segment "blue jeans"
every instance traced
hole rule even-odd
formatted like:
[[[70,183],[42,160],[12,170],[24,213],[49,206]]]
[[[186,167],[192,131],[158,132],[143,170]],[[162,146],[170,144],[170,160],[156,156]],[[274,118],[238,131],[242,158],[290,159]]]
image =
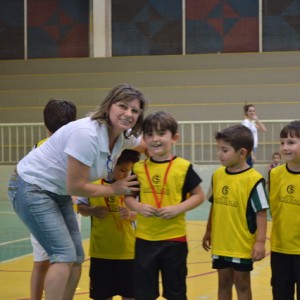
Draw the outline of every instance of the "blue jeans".
[[[58,262],[73,262],[82,263],[84,260],[84,249],[83,251],[81,236],[72,204],[72,200],[70,196],[63,195],[59,195],[41,189],[37,186],[26,182],[18,175],[13,173],[9,181],[8,192],[9,197],[17,214],[24,223],[42,246],[48,254],[51,263]]]

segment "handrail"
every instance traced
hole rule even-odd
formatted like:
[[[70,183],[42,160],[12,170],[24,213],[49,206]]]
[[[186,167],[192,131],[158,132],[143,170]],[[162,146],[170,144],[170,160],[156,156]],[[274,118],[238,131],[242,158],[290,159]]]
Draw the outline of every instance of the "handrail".
[[[216,154],[214,137],[214,132],[220,130],[225,127],[235,124],[240,124],[241,120],[217,120],[213,121],[178,121],[180,138],[178,142],[173,147],[174,154],[185,158],[189,160],[194,164],[219,164]],[[47,136],[47,132],[43,123],[0,123],[0,165],[15,164],[32,149],[33,145]],[[279,150],[279,134],[282,127],[293,120],[284,119],[282,120],[261,120],[267,128],[267,132],[263,134],[259,132],[259,146],[257,152],[257,163],[265,164],[270,162],[272,153]]]

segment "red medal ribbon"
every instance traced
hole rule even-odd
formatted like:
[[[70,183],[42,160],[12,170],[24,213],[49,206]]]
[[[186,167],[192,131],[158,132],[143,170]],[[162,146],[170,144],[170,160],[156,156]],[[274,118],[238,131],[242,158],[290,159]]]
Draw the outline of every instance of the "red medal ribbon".
[[[150,176],[148,168],[146,162],[147,158],[144,162],[144,166],[148,181],[150,185],[157,207],[160,208],[162,204],[165,191],[165,187],[167,182],[167,177],[173,161],[174,156],[172,156],[167,167],[167,169],[164,176],[163,185],[162,187],[160,199],[159,198],[151,179]]]

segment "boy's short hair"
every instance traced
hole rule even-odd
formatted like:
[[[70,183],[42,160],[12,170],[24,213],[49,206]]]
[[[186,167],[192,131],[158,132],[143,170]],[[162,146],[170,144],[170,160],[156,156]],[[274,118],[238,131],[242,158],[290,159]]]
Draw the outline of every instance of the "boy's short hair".
[[[44,119],[44,123],[50,133],[52,134],[58,130],[61,127],[72,121],[76,120],[77,113],[77,109],[75,104],[72,102],[67,100],[61,99],[51,98],[46,105],[43,112]]]
[[[140,159],[140,153],[137,151],[130,149],[124,149],[118,159],[116,164],[119,165],[123,163],[126,163],[130,162],[135,163],[139,161]]]
[[[298,120],[297,120],[290,122],[290,123],[283,127],[280,133],[280,138],[287,138],[288,136],[293,137],[300,138],[300,121]]]
[[[250,129],[243,125],[233,125],[231,126],[226,128],[220,131],[216,132],[214,136],[216,140],[222,140],[227,143],[231,145],[234,149],[236,151],[240,150],[241,148],[245,148],[247,151],[247,157],[251,153],[253,149],[254,143],[253,135]]]
[[[176,135],[178,131],[178,124],[176,120],[172,114],[168,112],[162,111],[158,111],[156,112],[150,113],[144,120],[142,126],[142,130],[144,135],[153,133],[153,131],[165,131],[169,130],[171,132],[172,136]]]
[[[279,156],[280,160],[281,158],[281,154],[278,152],[274,152],[272,156],[273,159],[275,155],[276,157],[276,155]]]

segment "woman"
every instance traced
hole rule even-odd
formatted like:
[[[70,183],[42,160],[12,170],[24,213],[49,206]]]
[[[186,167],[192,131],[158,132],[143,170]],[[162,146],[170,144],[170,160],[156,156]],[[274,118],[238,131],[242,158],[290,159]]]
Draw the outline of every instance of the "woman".
[[[131,85],[123,84],[115,87],[110,91],[96,112],[85,118],[70,123],[62,127],[43,144],[31,152],[20,161],[9,183],[9,195],[17,214],[47,252],[51,264],[46,276],[44,287],[47,300],[72,299],[81,274],[81,267],[84,257],[80,234],[76,218],[73,211],[71,195],[76,195],[86,197],[94,197],[126,194],[132,191],[139,191],[138,182],[134,175],[125,178],[108,185],[100,185],[91,183],[100,178],[105,178],[109,180],[112,170],[123,149],[130,148],[143,152],[145,147],[140,136],[144,112],[147,102],[142,93]]]
[[[252,104],[247,104],[245,105],[244,106],[244,114],[245,118],[242,122],[242,124],[250,129],[253,135],[254,141],[254,145],[252,153],[248,156],[247,161],[248,165],[252,167],[254,162],[256,159],[256,154],[258,143],[258,131],[263,132],[267,132],[266,128],[263,123],[259,120],[256,114],[256,110],[254,105]]]

